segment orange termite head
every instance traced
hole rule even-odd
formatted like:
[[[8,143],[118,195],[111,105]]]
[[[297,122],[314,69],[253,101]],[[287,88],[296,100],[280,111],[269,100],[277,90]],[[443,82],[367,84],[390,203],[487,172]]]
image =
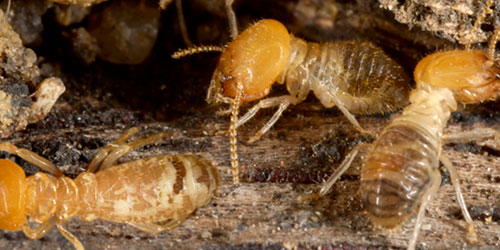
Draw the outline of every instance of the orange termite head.
[[[221,56],[218,64],[212,78],[210,90],[207,96],[207,102],[211,103],[216,100],[216,94],[221,94],[226,97],[235,97],[239,83],[243,90],[241,102],[249,102],[264,97],[269,93],[271,86],[285,69],[290,53],[290,36],[285,26],[276,20],[264,19],[251,26],[244,31],[232,42],[227,47]]]
[[[22,168],[10,160],[0,159],[0,229],[13,230],[20,230],[26,222],[27,218],[24,197],[24,192],[26,187],[25,174]]]
[[[477,50],[454,50],[452,51],[438,52],[430,55],[421,60],[417,65],[414,72],[415,80],[417,84],[425,83],[437,87],[447,88],[452,90],[457,101],[464,103],[475,103],[495,98],[499,95],[500,85],[500,68],[498,64],[490,60],[487,53]]]

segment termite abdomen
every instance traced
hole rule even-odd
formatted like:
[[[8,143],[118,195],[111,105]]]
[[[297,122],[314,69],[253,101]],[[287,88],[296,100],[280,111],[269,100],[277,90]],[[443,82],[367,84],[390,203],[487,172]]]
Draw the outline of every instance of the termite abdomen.
[[[312,90],[325,107],[331,107],[335,105],[331,96],[332,92],[336,92],[336,96],[350,112],[360,114],[369,114],[394,111],[407,103],[407,99],[410,88],[410,79],[402,67],[385,54],[383,50],[369,42],[347,41],[346,42],[324,43],[320,44],[308,42],[306,56],[296,69],[288,69],[286,82],[289,90],[292,94],[291,86],[301,86],[300,82],[305,81],[309,82]]]
[[[215,192],[218,184],[218,176],[215,168],[202,158],[188,155],[161,155],[153,157],[124,163],[117,166],[100,171],[95,174],[89,173],[84,173],[76,179],[77,186],[81,187],[82,193],[79,216],[88,220],[95,217],[119,222],[138,223],[146,221],[161,226],[164,219],[171,220],[183,220],[196,209],[206,204]]]
[[[403,223],[408,216],[412,214],[433,182],[440,181],[440,173],[435,167],[438,163],[437,149],[431,144],[429,138],[421,131],[417,127],[406,124],[401,124],[386,128],[374,145],[361,172],[361,179],[360,196],[368,215],[376,226],[387,228],[394,228]]]

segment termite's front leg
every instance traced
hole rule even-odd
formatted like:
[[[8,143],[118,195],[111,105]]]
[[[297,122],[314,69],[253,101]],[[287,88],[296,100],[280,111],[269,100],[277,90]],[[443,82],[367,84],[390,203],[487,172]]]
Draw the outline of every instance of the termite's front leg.
[[[237,121],[236,127],[238,127],[245,123],[250,119],[255,116],[258,111],[262,108],[268,108],[280,105],[278,109],[267,123],[252,137],[248,141],[248,143],[252,143],[260,139],[260,137],[264,134],[275,124],[282,114],[290,104],[295,104],[299,102],[299,99],[295,97],[290,95],[285,95],[287,96],[282,96],[264,99],[260,101],[255,105],[243,116]]]

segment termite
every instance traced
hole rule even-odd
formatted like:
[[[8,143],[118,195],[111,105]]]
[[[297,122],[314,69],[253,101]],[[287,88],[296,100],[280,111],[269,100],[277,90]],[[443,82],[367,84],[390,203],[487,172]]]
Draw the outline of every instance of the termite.
[[[353,149],[321,189],[320,195],[325,195],[350,165],[361,148],[369,146],[370,150],[364,159],[361,172],[360,197],[368,216],[376,227],[391,229],[400,226],[413,212],[418,210],[413,234],[407,248],[414,250],[427,206],[436,193],[441,183],[441,175],[439,169],[439,161],[445,166],[449,173],[463,215],[468,225],[469,235],[475,240],[474,224],[468,212],[459,184],[457,172],[451,161],[442,152],[442,145],[447,142],[476,140],[494,137],[496,144],[500,145],[498,139],[500,135],[495,129],[482,129],[463,132],[453,135],[444,135],[443,132],[451,113],[457,109],[458,103],[469,104],[494,99],[500,95],[500,66],[494,59],[494,51],[500,32],[499,26],[492,36],[488,52],[467,49],[438,52],[432,54],[419,61],[414,72],[416,87],[410,94],[410,105],[404,109],[400,116],[391,121],[372,145],[362,144]]]
[[[147,232],[158,233],[180,225],[193,211],[209,202],[219,184],[217,169],[204,158],[188,155],[162,155],[145,158],[116,165],[117,159],[131,151],[166,137],[166,132],[148,136],[126,143],[127,139],[139,130],[133,127],[115,141],[102,148],[96,155],[90,164],[87,171],[78,175],[74,180],[64,176],[50,161],[28,150],[19,148],[8,142],[0,142],[0,150],[16,155],[47,172],[52,174],[39,173],[26,177],[22,168],[12,161],[4,159],[0,159],[0,201],[0,229],[11,230],[22,230],[30,239],[39,239],[49,232],[52,227],[56,226],[62,235],[70,241],[76,249],[84,249],[82,243],[73,235],[63,227],[63,223],[74,216],[78,216],[87,222],[98,218],[128,224]],[[39,223],[38,227],[30,227],[31,223]]]
[[[284,25],[273,19],[264,19],[254,24],[238,35],[236,20],[231,7],[233,0],[226,0],[226,4],[233,41],[225,47],[203,46],[178,51],[171,56],[175,58],[206,51],[223,51],[211,80],[206,99],[208,103],[230,103],[231,121],[230,125],[231,149],[231,158],[234,179],[237,179],[236,129],[257,114],[260,109],[278,106],[278,109],[269,120],[248,142],[253,143],[271,128],[290,104],[297,104],[305,100],[311,90],[325,108],[337,106],[353,125],[359,130],[364,132],[352,113],[367,114],[391,112],[407,104],[410,88],[410,79],[402,67],[388,56],[380,48],[369,42],[351,41],[323,43],[308,42],[289,33]],[[261,99],[268,95],[274,82],[286,83],[289,95]],[[262,99],[237,120],[239,104],[249,102]]]

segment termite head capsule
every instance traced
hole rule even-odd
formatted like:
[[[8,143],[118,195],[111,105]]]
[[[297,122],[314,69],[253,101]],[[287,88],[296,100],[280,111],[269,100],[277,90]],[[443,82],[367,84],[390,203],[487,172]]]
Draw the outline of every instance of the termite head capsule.
[[[210,103],[216,100],[216,95],[221,94],[226,97],[235,97],[238,84],[241,84],[242,90],[242,102],[249,102],[264,97],[269,93],[271,86],[278,78],[285,68],[290,54],[290,36],[286,28],[279,22],[275,20],[265,19],[256,23],[244,31],[232,42],[227,47],[222,54],[216,69],[213,75],[206,101]]]
[[[452,90],[457,101],[467,104],[480,102],[497,97],[500,89],[500,66],[489,58],[486,52],[476,50],[455,50],[435,53],[426,57],[419,62],[415,69],[414,74],[417,85],[424,83],[437,87],[447,88]]]
[[[0,203],[0,229],[13,230],[20,230],[27,220],[26,213],[26,209],[24,197],[24,192],[26,188],[25,174],[22,168],[10,160],[0,159],[0,198],[4,201]]]

